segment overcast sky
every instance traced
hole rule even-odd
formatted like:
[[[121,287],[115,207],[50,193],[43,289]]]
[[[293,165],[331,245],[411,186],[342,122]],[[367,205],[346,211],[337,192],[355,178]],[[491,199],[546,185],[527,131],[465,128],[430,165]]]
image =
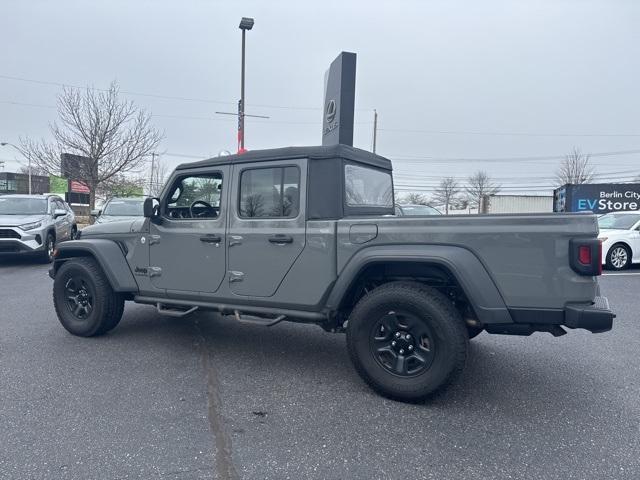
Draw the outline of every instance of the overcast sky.
[[[0,140],[17,143],[20,137],[48,137],[48,123],[56,118],[55,101],[61,84],[106,88],[115,78],[123,91],[148,95],[125,95],[154,114],[154,124],[166,133],[161,149],[169,166],[236,148],[236,119],[214,114],[216,110],[235,111],[239,96],[241,16],[255,17],[255,28],[247,34],[247,113],[271,116],[269,120],[247,119],[246,142],[248,149],[320,143],[324,72],[340,50],[357,52],[356,123],[354,146],[371,149],[373,108],[379,112],[378,152],[393,159],[398,189],[430,191],[443,175],[465,177],[477,169],[486,169],[510,192],[516,189],[544,191],[560,161],[555,158],[576,146],[593,153],[640,151],[640,2],[632,0],[389,1],[227,1],[165,0],[143,1],[3,0],[0,22]],[[600,180],[628,180],[640,172],[640,153],[594,156]],[[17,154],[6,146],[0,149],[7,171],[15,170]]]

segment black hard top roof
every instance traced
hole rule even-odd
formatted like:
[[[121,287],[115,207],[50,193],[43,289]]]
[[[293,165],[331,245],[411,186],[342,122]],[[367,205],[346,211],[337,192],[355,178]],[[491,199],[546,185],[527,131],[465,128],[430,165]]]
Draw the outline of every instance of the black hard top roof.
[[[338,158],[343,158],[354,161],[371,165],[380,168],[391,170],[392,166],[391,161],[386,158],[364,150],[340,144],[341,145],[322,146],[286,147],[274,149],[256,150],[248,151],[244,153],[218,157],[200,161],[181,164],[176,168],[177,170],[211,166],[285,159],[304,158],[315,160]]]

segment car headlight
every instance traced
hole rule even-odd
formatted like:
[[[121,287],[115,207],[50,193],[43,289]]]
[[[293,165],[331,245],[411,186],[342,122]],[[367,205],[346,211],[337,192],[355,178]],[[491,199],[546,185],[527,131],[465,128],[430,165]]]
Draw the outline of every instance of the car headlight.
[[[603,243],[606,241],[607,241],[608,237],[599,237],[600,242]]]
[[[31,230],[38,228],[42,225],[42,221],[37,221],[39,222],[34,222],[21,225],[20,227],[21,229],[26,231]]]

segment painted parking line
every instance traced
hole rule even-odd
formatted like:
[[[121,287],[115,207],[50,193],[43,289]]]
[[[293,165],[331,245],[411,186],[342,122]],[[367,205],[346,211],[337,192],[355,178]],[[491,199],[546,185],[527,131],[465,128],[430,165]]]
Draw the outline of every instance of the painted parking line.
[[[640,272],[625,272],[621,273],[604,273],[601,275],[606,276],[640,276]]]

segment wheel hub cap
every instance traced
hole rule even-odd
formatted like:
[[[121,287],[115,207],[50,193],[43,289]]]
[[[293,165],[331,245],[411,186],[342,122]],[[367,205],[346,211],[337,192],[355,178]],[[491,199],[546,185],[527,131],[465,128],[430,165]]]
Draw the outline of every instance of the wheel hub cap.
[[[395,352],[403,354],[412,351],[415,347],[414,340],[412,336],[407,332],[401,331],[397,331],[392,337],[390,344],[391,347]]]
[[[392,374],[403,377],[410,377],[418,375],[430,368],[434,358],[434,352],[432,346],[432,340],[433,336],[429,326],[422,318],[412,314],[391,311],[386,314],[374,325],[370,342],[370,347],[373,355],[379,365]]]

